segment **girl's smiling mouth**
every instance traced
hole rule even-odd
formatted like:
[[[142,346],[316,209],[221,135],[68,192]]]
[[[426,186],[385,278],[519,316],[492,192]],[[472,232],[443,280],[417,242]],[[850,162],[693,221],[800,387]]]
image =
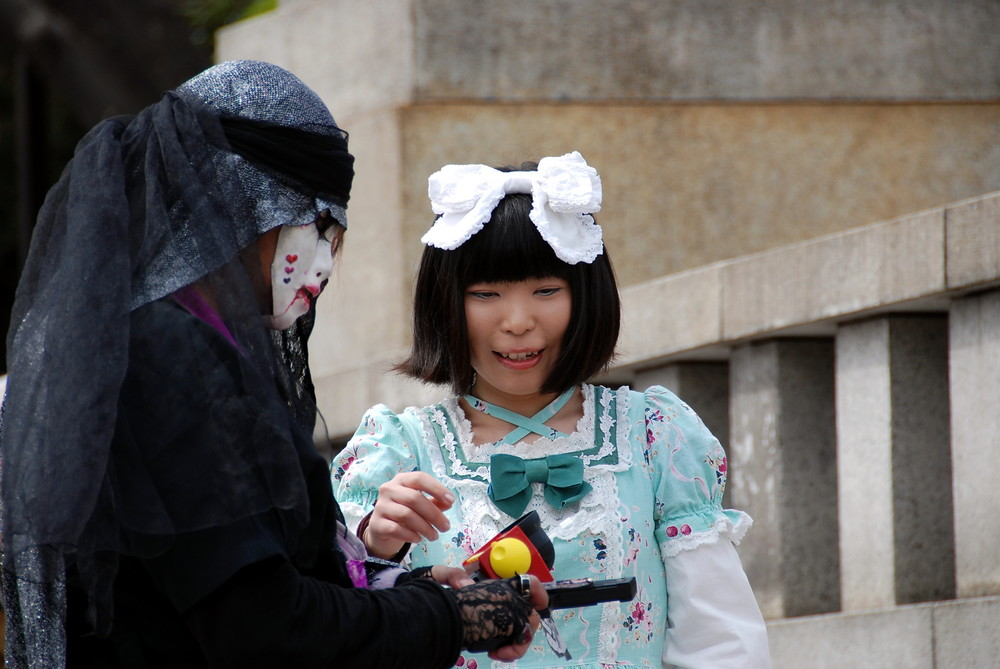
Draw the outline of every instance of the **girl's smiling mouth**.
[[[527,369],[536,365],[540,361],[544,348],[543,350],[512,352],[503,353],[494,351],[494,354],[502,365],[508,368],[515,369]]]

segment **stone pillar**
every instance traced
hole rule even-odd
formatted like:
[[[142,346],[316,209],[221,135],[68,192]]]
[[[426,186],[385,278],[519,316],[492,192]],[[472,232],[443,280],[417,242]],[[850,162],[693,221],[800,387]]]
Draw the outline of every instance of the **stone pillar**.
[[[719,440],[727,451],[731,471],[735,465],[729,448],[729,367],[727,362],[698,362],[676,363],[635,373],[632,387],[641,390],[653,385],[661,385],[669,389],[695,410],[708,428]],[[728,508],[731,504],[733,481],[729,480],[723,499],[723,505]]]
[[[897,604],[944,599],[954,597],[954,559],[951,502],[947,349],[947,317],[936,315],[881,317],[840,327],[836,343],[836,396],[842,605],[845,610],[888,608]]]
[[[995,290],[954,300],[950,314],[950,383],[952,406],[951,418],[957,590],[959,598],[1000,594],[1000,498],[996,474],[1000,469],[1000,291]]]
[[[755,519],[755,525],[740,547],[740,554],[765,616],[769,619],[834,611],[839,608],[838,547],[834,397],[834,346],[830,338],[778,339],[735,348],[730,363],[731,405],[731,451],[740,468],[734,470],[734,506],[746,510]]]

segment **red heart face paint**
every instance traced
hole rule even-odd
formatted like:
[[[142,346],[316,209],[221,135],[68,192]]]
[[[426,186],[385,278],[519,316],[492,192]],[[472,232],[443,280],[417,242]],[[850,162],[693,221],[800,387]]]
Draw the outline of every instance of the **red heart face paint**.
[[[328,237],[320,234],[314,222],[304,226],[284,226],[280,230],[271,271],[271,281],[274,312],[271,318],[271,326],[275,329],[287,329],[300,317],[309,311],[311,303],[322,291],[332,271],[333,263],[331,242]]]

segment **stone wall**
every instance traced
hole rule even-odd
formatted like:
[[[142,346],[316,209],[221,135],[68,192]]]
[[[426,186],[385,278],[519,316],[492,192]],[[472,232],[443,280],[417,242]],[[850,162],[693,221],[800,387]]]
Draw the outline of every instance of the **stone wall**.
[[[283,0],[275,11],[223,30],[216,58],[261,58],[289,67],[320,93],[350,133],[359,171],[351,204],[352,227],[334,295],[321,303],[320,323],[313,365],[332,432],[343,435],[370,403],[419,401],[437,394],[383,373],[407,346],[411,280],[420,252],[419,237],[432,221],[426,196],[426,176],[448,162],[509,163],[578,149],[603,175],[606,202],[599,217],[622,284],[628,286],[1000,189],[1000,5],[991,0],[737,0],[608,0],[510,0],[501,4],[461,0]]]

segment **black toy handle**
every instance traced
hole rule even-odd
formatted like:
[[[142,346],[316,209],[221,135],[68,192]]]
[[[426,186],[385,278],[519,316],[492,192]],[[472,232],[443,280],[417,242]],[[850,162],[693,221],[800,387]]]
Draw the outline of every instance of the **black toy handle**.
[[[637,589],[635,576],[626,578],[597,580],[588,578],[557,581],[543,584],[549,595],[549,609],[573,608],[583,606],[587,606],[610,601],[630,601],[635,597]]]

